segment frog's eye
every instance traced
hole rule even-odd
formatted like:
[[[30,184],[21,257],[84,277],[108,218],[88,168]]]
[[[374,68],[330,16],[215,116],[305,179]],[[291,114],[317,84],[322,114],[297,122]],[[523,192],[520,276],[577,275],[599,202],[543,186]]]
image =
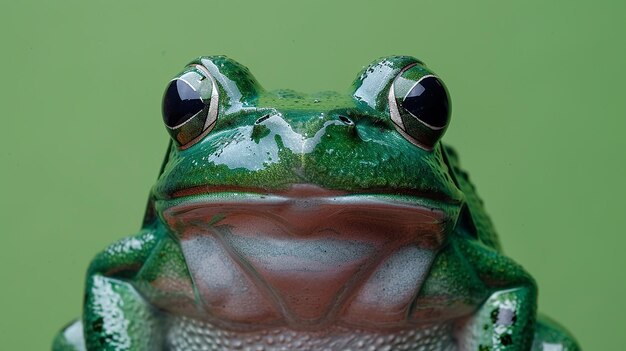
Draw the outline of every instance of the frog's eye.
[[[402,70],[393,82],[389,92],[389,103],[391,118],[399,132],[414,144],[427,150],[431,150],[444,133],[449,123],[450,117],[450,105],[448,93],[442,81],[420,64],[413,64]]]
[[[218,92],[213,78],[205,68],[199,65],[194,65],[187,68],[182,74],[171,80],[164,94],[162,108],[163,118],[168,131],[181,148],[192,146],[193,142],[200,139],[212,129],[217,119],[218,109]]]

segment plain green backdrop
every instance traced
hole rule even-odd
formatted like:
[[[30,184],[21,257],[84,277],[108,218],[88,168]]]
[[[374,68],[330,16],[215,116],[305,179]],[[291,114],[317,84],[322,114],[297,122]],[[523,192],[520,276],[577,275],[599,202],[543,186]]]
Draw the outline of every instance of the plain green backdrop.
[[[0,350],[47,350],[55,332],[80,313],[85,270],[91,257],[109,243],[138,229],[150,186],[157,175],[168,140],[160,115],[161,96],[167,81],[189,61],[199,55],[225,54],[247,65],[266,89],[288,88],[309,92],[321,90],[346,90],[359,70],[374,59],[391,54],[408,54],[422,59],[446,81],[453,103],[452,124],[443,139],[457,148],[499,230],[506,253],[522,264],[537,279],[540,289],[540,309],[561,322],[576,336],[585,350],[624,350],[626,343],[626,275],[625,186],[626,7],[622,1],[355,1],[143,1],[4,1],[0,5],[0,78],[1,119]]]

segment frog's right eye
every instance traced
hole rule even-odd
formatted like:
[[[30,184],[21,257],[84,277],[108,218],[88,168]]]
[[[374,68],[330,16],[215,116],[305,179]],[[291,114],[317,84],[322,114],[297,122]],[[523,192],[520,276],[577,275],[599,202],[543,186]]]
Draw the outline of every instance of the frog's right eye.
[[[218,91],[213,78],[208,71],[200,65],[192,65],[177,77],[171,80],[164,94],[162,107],[163,119],[169,133],[181,148],[187,148],[208,133],[214,126],[217,119],[218,109]]]
[[[405,138],[414,144],[426,150],[432,150],[435,144],[443,135],[450,121],[450,102],[446,87],[441,80],[424,66],[418,63],[414,63],[404,68],[392,83],[388,97],[390,114],[396,128]]]

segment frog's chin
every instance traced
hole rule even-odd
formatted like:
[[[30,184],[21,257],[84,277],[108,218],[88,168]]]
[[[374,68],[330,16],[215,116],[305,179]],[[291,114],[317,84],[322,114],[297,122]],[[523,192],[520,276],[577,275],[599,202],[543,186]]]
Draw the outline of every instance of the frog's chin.
[[[179,239],[190,272],[207,313],[218,320],[244,324],[265,322],[296,326],[335,323],[363,325],[400,325],[408,322],[413,302],[437,252],[444,242],[453,222],[448,207],[432,207],[432,201],[404,195],[382,194],[351,194],[302,185],[280,193],[271,194],[229,189],[157,204],[163,219]]]

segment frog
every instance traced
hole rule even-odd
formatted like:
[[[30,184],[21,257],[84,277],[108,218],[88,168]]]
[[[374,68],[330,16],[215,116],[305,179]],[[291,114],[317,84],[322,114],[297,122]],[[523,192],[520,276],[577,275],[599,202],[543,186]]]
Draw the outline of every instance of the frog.
[[[455,149],[441,142],[451,118],[450,95],[444,83],[425,63],[411,56],[384,56],[362,69],[346,94],[331,91],[306,94],[287,89],[266,91],[243,65],[225,56],[202,56],[187,65],[167,83],[162,103],[163,121],[171,139],[155,185],[151,189],[140,232],[110,245],[93,259],[87,273],[82,317],[62,329],[53,341],[53,351],[104,350],[487,350],[579,351],[575,339],[562,327],[537,311],[537,285],[529,273],[503,253],[495,228]]]

